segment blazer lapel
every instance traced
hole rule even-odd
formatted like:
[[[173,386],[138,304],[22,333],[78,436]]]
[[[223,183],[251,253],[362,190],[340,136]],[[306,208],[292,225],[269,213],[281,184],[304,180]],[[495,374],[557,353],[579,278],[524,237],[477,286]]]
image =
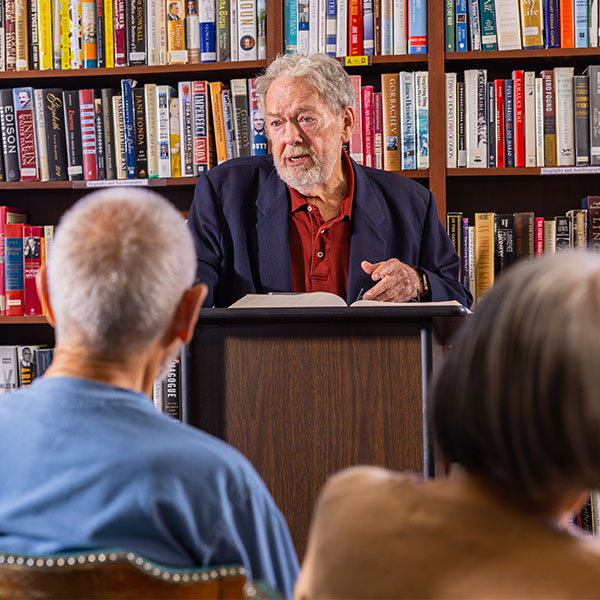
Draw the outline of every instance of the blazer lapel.
[[[386,212],[383,198],[374,188],[363,170],[352,161],[355,178],[355,188],[352,212],[352,227],[347,295],[348,304],[354,302],[361,290],[365,291],[370,288],[376,283],[363,270],[360,265],[361,261],[377,262],[391,258],[388,254],[388,245],[386,239],[381,235],[380,231],[385,229]]]
[[[291,291],[292,287],[291,276],[291,264],[289,244],[289,203],[287,186],[279,177],[274,167],[272,171],[268,176],[256,201],[257,211],[255,233],[256,263],[263,292],[276,291]]]

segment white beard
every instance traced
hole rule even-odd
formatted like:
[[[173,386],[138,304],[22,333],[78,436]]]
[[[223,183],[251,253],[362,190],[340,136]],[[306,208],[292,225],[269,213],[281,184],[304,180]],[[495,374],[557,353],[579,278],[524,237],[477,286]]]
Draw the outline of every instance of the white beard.
[[[319,161],[312,150],[303,146],[296,148],[295,152],[291,150],[285,151],[281,157],[273,157],[276,169],[279,176],[287,185],[306,196],[310,195],[315,186],[319,186],[325,183],[331,175],[335,166],[338,154],[326,155]],[[287,165],[285,159],[300,154],[308,154],[312,163],[305,166],[291,167]]]

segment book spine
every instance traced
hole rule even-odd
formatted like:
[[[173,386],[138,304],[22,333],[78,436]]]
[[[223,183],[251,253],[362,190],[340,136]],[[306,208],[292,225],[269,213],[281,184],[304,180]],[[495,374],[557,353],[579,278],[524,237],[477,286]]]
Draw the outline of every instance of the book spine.
[[[522,44],[524,49],[544,48],[543,29],[543,15],[542,0],[520,0],[520,5],[522,37]]]
[[[256,45],[257,28],[256,0],[245,0],[238,2],[238,9],[237,13],[238,19],[238,58],[240,61],[251,60],[257,60],[257,43]]]
[[[560,48],[574,48],[574,0],[559,0],[559,12]]]
[[[326,52],[329,56],[336,57],[337,36],[336,38],[337,31],[336,27],[337,13],[337,5],[336,0],[327,0],[326,11]],[[289,1],[287,3],[289,6]]]
[[[384,169],[390,171],[400,171],[399,134],[399,82],[397,74],[382,74],[381,78],[383,117],[383,155]]]
[[[496,215],[496,244],[495,267],[495,275],[499,274],[515,262],[515,243],[514,216],[511,214]]]
[[[495,0],[496,20],[498,39],[498,50],[521,50],[521,33],[519,9],[519,0]]]
[[[144,0],[127,0],[126,8],[128,18],[126,39],[127,43],[127,64],[131,66],[147,64],[146,45],[146,25]]]
[[[102,99],[98,93],[94,90],[94,121],[96,144],[97,180],[106,180],[106,164],[104,151],[105,143],[104,145],[103,124],[103,106]]]
[[[209,85],[211,101],[213,124],[217,161],[219,165],[227,160],[227,152],[226,137],[221,92],[225,86],[220,82],[211,82]]]
[[[122,180],[127,178],[126,172],[127,170],[125,156],[125,143],[123,122],[122,99],[120,94],[112,95],[113,109],[115,160],[116,179]]]
[[[258,96],[255,87],[255,77],[248,79],[248,90],[250,117],[250,129],[251,155],[263,155],[268,153],[268,146],[265,129],[265,121],[258,104]]]
[[[545,163],[544,134],[544,96],[543,81],[541,77],[536,77],[535,84],[536,136],[536,166],[543,167]]]
[[[590,116],[589,120],[590,132],[590,161],[591,166],[596,166],[600,165],[600,66],[589,66],[584,73],[588,75],[589,93],[589,106]]]
[[[536,125],[535,90],[535,71],[526,71],[524,74],[524,83],[523,87],[524,101],[524,116],[525,138],[525,167],[536,167]]]
[[[487,139],[485,122],[486,72],[480,69],[465,70],[465,99],[466,133],[467,167],[487,167]]]
[[[476,289],[475,300],[479,301],[488,290],[493,286],[495,265],[494,264],[494,213],[475,213],[474,217],[475,225],[475,267]]]
[[[53,50],[52,35],[53,31],[52,8],[52,0],[40,0],[37,6],[38,12],[38,27],[39,49],[39,68],[43,70],[53,69]]]
[[[505,133],[505,97],[504,80],[500,79],[494,80],[495,90],[495,131],[496,149],[495,153],[496,159],[496,168],[504,168],[506,164]]]
[[[39,175],[41,181],[49,181],[49,175],[48,148],[44,104],[44,99],[43,90],[37,89],[33,90],[34,100],[34,114],[35,112],[34,122],[36,126],[37,146],[37,156],[39,164]]]
[[[145,92],[144,88],[136,88],[132,89],[133,95],[134,123],[134,140],[135,166],[136,178],[141,179],[148,178],[148,146],[146,126]]]
[[[5,277],[4,281],[5,287],[5,302],[6,300],[5,312],[6,316],[19,316],[23,314],[23,236],[23,224],[7,224],[5,227],[4,247],[5,253]]]
[[[198,176],[209,169],[211,165],[209,158],[209,119],[208,94],[208,83],[205,81],[192,81],[193,128],[194,170],[194,175]],[[235,88],[232,80],[232,90]],[[248,119],[248,115],[246,111],[246,120]],[[243,120],[243,115],[239,117]]]
[[[200,60],[202,62],[214,62],[217,60],[216,37],[216,19],[213,0],[199,0],[199,28]]]
[[[479,12],[479,4],[478,0],[467,0],[467,12],[468,16],[470,49],[472,51],[481,51],[482,47],[481,42],[481,30]]]
[[[445,73],[445,85],[446,97],[445,101],[446,111],[446,158],[447,168],[457,168],[457,99],[456,95],[457,87],[457,73]],[[385,106],[384,108],[384,116],[385,114]]]
[[[416,98],[416,133],[417,169],[429,169],[429,117],[428,71],[417,71],[415,74]]]
[[[158,176],[162,178],[171,178],[171,172],[170,143],[169,118],[169,93],[168,86],[162,85],[157,86],[156,100],[157,104],[156,112],[157,120],[158,167]]]
[[[456,42],[455,33],[456,29],[455,22],[455,4],[454,0],[445,0],[444,6],[445,8],[444,27],[445,35],[445,52],[454,52],[456,47]]]
[[[576,166],[588,166],[590,163],[590,135],[589,120],[590,116],[589,95],[589,87],[588,76],[583,75],[579,76],[574,76],[573,85],[574,103],[574,122],[575,144],[575,162]]]
[[[427,2],[424,0],[408,0],[408,54],[426,54],[428,50],[427,25]],[[476,3],[479,0],[472,0]]]
[[[525,167],[525,134],[524,111],[524,74],[523,70],[516,70],[512,72],[513,89],[514,115],[514,167]]]
[[[401,132],[401,166],[402,170],[416,169],[415,127],[415,110],[414,72],[400,72],[400,81],[402,102],[400,108]]]
[[[362,104],[363,114],[362,125],[363,129],[362,132],[364,159],[364,166],[375,167],[373,132],[373,86],[363,86],[361,91],[362,97]]]
[[[462,212],[448,212],[446,216],[446,229],[451,242],[459,258],[459,262],[462,264],[461,258],[462,250],[462,241],[461,237],[462,231]],[[459,280],[461,276],[459,271]]]
[[[363,20],[363,55],[373,55],[375,48],[374,23],[374,11],[373,0],[363,0],[362,8]]]
[[[461,236],[462,243],[461,262],[460,275],[461,273],[461,281],[466,288],[470,289],[469,274],[470,270],[469,259],[469,219],[463,216],[461,224],[462,229]]]
[[[21,181],[39,181],[39,175],[36,152],[36,128],[34,122],[34,110],[33,89],[30,87],[23,87],[19,88],[13,88],[13,101],[15,109],[15,117],[17,133],[20,175]]]
[[[105,28],[104,23],[104,6],[105,0],[96,0],[96,20],[95,24],[96,40],[97,62],[98,67],[102,68],[106,68],[106,62],[105,45],[104,32]]]
[[[549,49],[554,48],[560,48],[559,10],[558,0],[543,0],[544,30],[544,37],[545,47]]]
[[[496,127],[495,84],[494,82],[487,82],[486,88],[487,90],[487,106],[486,104],[487,114],[486,118],[488,141],[487,147],[488,151],[487,163],[489,168],[493,168],[496,167]]]
[[[297,0],[284,0],[284,53],[296,53],[298,50],[298,4]]]
[[[60,38],[59,42],[60,60],[59,68],[63,70],[68,70],[71,68],[70,45],[70,4],[69,0],[57,0],[58,4],[59,26],[59,32]]]
[[[98,66],[98,59],[96,28],[97,6],[95,0],[83,0],[81,3],[81,17],[82,39],[82,55],[84,68],[94,68]]]
[[[6,0],[2,0],[0,4],[0,72],[6,71],[6,33],[5,12],[5,8]]]
[[[179,358],[172,365],[167,374],[164,384],[164,413],[176,420],[181,421],[181,396],[180,381],[181,375]]]
[[[20,180],[17,133],[15,113],[12,96],[12,91],[9,87],[8,89],[0,89],[0,123],[2,130],[2,143],[4,163],[5,180],[8,182]]]
[[[217,56],[217,61],[220,62],[231,60],[231,43],[230,20],[230,15],[229,0],[217,0],[216,29],[217,42],[216,46]],[[289,8],[290,0],[286,4]],[[286,53],[292,52],[286,49],[285,50]],[[286,22],[284,17],[284,27]],[[287,48],[286,44],[283,48]]]
[[[588,234],[587,247],[593,251],[600,251],[600,197],[596,196],[587,196],[588,225],[587,230]],[[557,232],[558,230],[558,223],[557,225]]]
[[[95,113],[93,89],[81,89],[79,93],[80,123],[81,129],[81,142],[83,158],[83,172],[85,180],[97,180],[96,146],[95,131]]]
[[[349,142],[349,149],[351,158],[359,164],[363,165],[362,128],[362,122],[361,85],[362,81],[360,75],[350,75],[351,80],[354,88],[355,102],[355,126],[352,132]]]
[[[504,83],[504,92],[505,108],[504,112],[505,120],[505,145],[506,167],[515,167],[514,144],[514,96],[513,81],[510,79],[506,79]]]
[[[468,226],[468,267],[469,271],[468,280],[469,290],[473,298],[476,299],[476,274],[475,239],[475,225]]]
[[[98,30],[102,25],[102,48],[105,68],[113,68],[115,65],[115,50],[114,27],[113,0],[102,0],[102,22],[98,21]]]
[[[309,0],[309,54],[319,52],[319,4],[320,0]],[[357,0],[361,2],[363,0]]]
[[[181,167],[181,177],[193,176],[194,172],[193,161],[192,117],[191,114],[191,83],[188,81],[178,83],[179,114],[180,124],[180,145]]]
[[[571,67],[555,67],[554,72],[555,106],[556,124],[556,140],[557,162],[557,166],[575,166],[575,159],[574,116],[573,93],[573,83],[574,69]]]
[[[557,166],[556,135],[555,110],[553,70],[545,70],[541,72],[543,82],[544,98],[544,137],[545,167],[553,167]]]
[[[134,127],[134,115],[132,86],[133,82],[129,79],[122,79],[121,84],[122,110],[123,116],[123,126],[125,146],[126,175],[127,179],[136,179],[136,173]]]
[[[102,113],[103,117],[103,129],[104,151],[106,174],[106,179],[111,180],[117,179],[115,151],[115,134],[113,108],[113,93],[111,88],[103,88],[101,91],[101,97],[103,109]]]
[[[182,18],[184,14],[183,4],[183,0],[165,0],[166,4],[167,32],[167,56],[168,64],[186,64],[188,59],[187,52],[185,48],[185,39],[184,22]],[[199,5],[200,13],[203,8]]]
[[[349,0],[348,21],[348,56],[357,56],[362,54],[363,46],[363,33],[362,10],[362,0]]]
[[[517,261],[534,256],[534,242],[535,238],[534,227],[534,221],[535,217],[533,212],[522,212],[520,213],[515,213],[515,259]]]
[[[186,31],[186,45],[188,53],[188,62],[194,64],[201,63],[200,42],[201,30],[198,6],[198,0],[188,0],[185,5],[186,9],[185,27]],[[213,24],[213,34],[212,38],[215,43],[215,54],[217,41],[216,36],[216,21],[215,8],[213,4],[212,8]]]
[[[26,316],[41,316],[42,312],[41,304],[36,287],[36,278],[41,266],[41,248],[42,228],[38,226],[33,226],[25,225],[23,228],[23,292],[23,314]]]
[[[297,15],[298,19],[297,36],[297,51],[301,54],[309,54],[309,30],[310,26],[309,19],[309,0],[297,0]],[[348,0],[341,0],[345,3]]]
[[[373,111],[374,149],[375,167],[378,169],[383,169],[383,119],[382,96],[381,92],[373,92]],[[421,167],[425,169],[429,167]]]
[[[147,64],[150,66],[156,66],[161,64],[159,55],[160,47],[160,27],[162,23],[160,23],[160,7],[165,5],[161,0],[146,0],[146,22],[147,26],[146,30],[147,44]],[[194,1],[194,6],[197,4]]]
[[[6,394],[10,393],[18,388],[18,360],[15,346],[0,346],[0,395]]]
[[[571,248],[571,234],[570,230],[571,224],[569,218],[565,216],[558,216],[555,218],[556,226],[556,237],[555,235],[556,251],[558,252],[567,250]]]
[[[408,33],[407,29],[408,21],[408,17],[407,13],[408,7],[408,0],[393,0],[393,53],[396,55],[407,54],[408,38]]]
[[[231,105],[230,90],[225,89],[221,91],[221,99],[223,107],[223,117],[225,132],[227,159],[228,160],[236,157],[235,148],[233,123],[231,109]]]
[[[574,0],[574,44],[576,48],[587,48],[589,44],[588,29],[588,0]]]
[[[15,0],[5,0],[4,5],[5,31],[5,39],[6,71],[16,71],[16,36],[15,27],[16,9]]]
[[[113,21],[114,25],[113,29],[114,47],[114,67],[127,66],[126,26],[126,0],[113,0]]]
[[[148,161],[148,178],[155,178],[159,177],[158,164],[157,139],[157,106],[156,93],[157,85],[153,84],[145,84],[144,89],[144,95],[147,143]]]
[[[15,0],[15,35],[16,57],[16,71],[24,71],[29,69],[29,23],[27,5],[27,0]]]
[[[481,34],[481,40],[482,50],[487,51],[493,51],[497,50],[497,39],[496,20],[494,4],[494,0],[480,0],[479,6],[480,10]]]
[[[230,83],[233,121],[234,124],[236,156],[250,156],[250,141],[249,118],[247,83],[246,79],[232,79]]]
[[[544,254],[551,254],[555,253],[556,249],[556,223],[555,219],[546,219],[544,222]]]
[[[381,0],[381,55],[392,55],[394,51],[394,42],[393,33],[394,29],[393,14],[393,4],[392,0]],[[338,46],[339,44],[340,31],[338,27]],[[338,1],[338,14],[339,12],[339,0]]]
[[[169,137],[171,168],[171,177],[181,177],[181,136],[179,116],[179,101],[176,90],[168,85],[169,117]]]
[[[336,29],[337,33],[336,46],[336,57],[344,57],[349,54],[348,51],[348,5],[347,0],[337,0],[336,7],[336,20],[337,24]],[[301,35],[304,25],[301,20],[300,8],[303,3],[303,0],[298,0],[298,52],[302,52],[302,37]]]
[[[544,247],[544,217],[536,217],[534,221],[535,236],[534,239],[534,255],[539,256],[543,255]]]
[[[167,8],[166,3],[162,0],[158,0],[158,16],[156,24],[159,44],[158,47],[158,65],[168,65],[168,42],[167,19]],[[230,0],[233,2],[236,0]]]
[[[467,0],[455,0],[456,14],[456,51],[468,51],[467,40]]]
[[[82,0],[70,0],[69,3],[70,53],[70,68],[74,70],[82,68],[83,64],[82,59],[82,28],[81,24],[82,8]]]

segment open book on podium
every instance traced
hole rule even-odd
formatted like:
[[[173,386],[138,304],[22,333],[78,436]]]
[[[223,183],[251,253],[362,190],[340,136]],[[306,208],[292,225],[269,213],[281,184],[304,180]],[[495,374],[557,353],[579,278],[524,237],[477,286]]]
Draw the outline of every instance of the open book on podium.
[[[327,292],[317,292],[295,293],[287,293],[253,294],[248,294],[229,306],[230,309],[279,308],[333,307],[347,307],[346,301],[338,295]],[[386,307],[411,306],[417,307],[432,306],[462,306],[458,301],[454,300],[438,302],[419,302],[396,303],[371,300],[359,300],[350,304],[349,307]]]

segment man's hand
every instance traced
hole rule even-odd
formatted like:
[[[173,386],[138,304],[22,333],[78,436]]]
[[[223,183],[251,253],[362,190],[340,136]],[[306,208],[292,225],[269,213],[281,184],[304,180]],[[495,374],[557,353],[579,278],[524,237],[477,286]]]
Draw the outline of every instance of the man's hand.
[[[373,264],[367,261],[362,261],[361,266],[366,273],[375,281],[379,282],[363,294],[363,299],[368,300],[374,300],[388,302],[405,302],[413,298],[417,297],[417,294],[422,292],[420,277],[418,273],[414,268],[399,261],[398,259],[393,258],[386,261]]]

